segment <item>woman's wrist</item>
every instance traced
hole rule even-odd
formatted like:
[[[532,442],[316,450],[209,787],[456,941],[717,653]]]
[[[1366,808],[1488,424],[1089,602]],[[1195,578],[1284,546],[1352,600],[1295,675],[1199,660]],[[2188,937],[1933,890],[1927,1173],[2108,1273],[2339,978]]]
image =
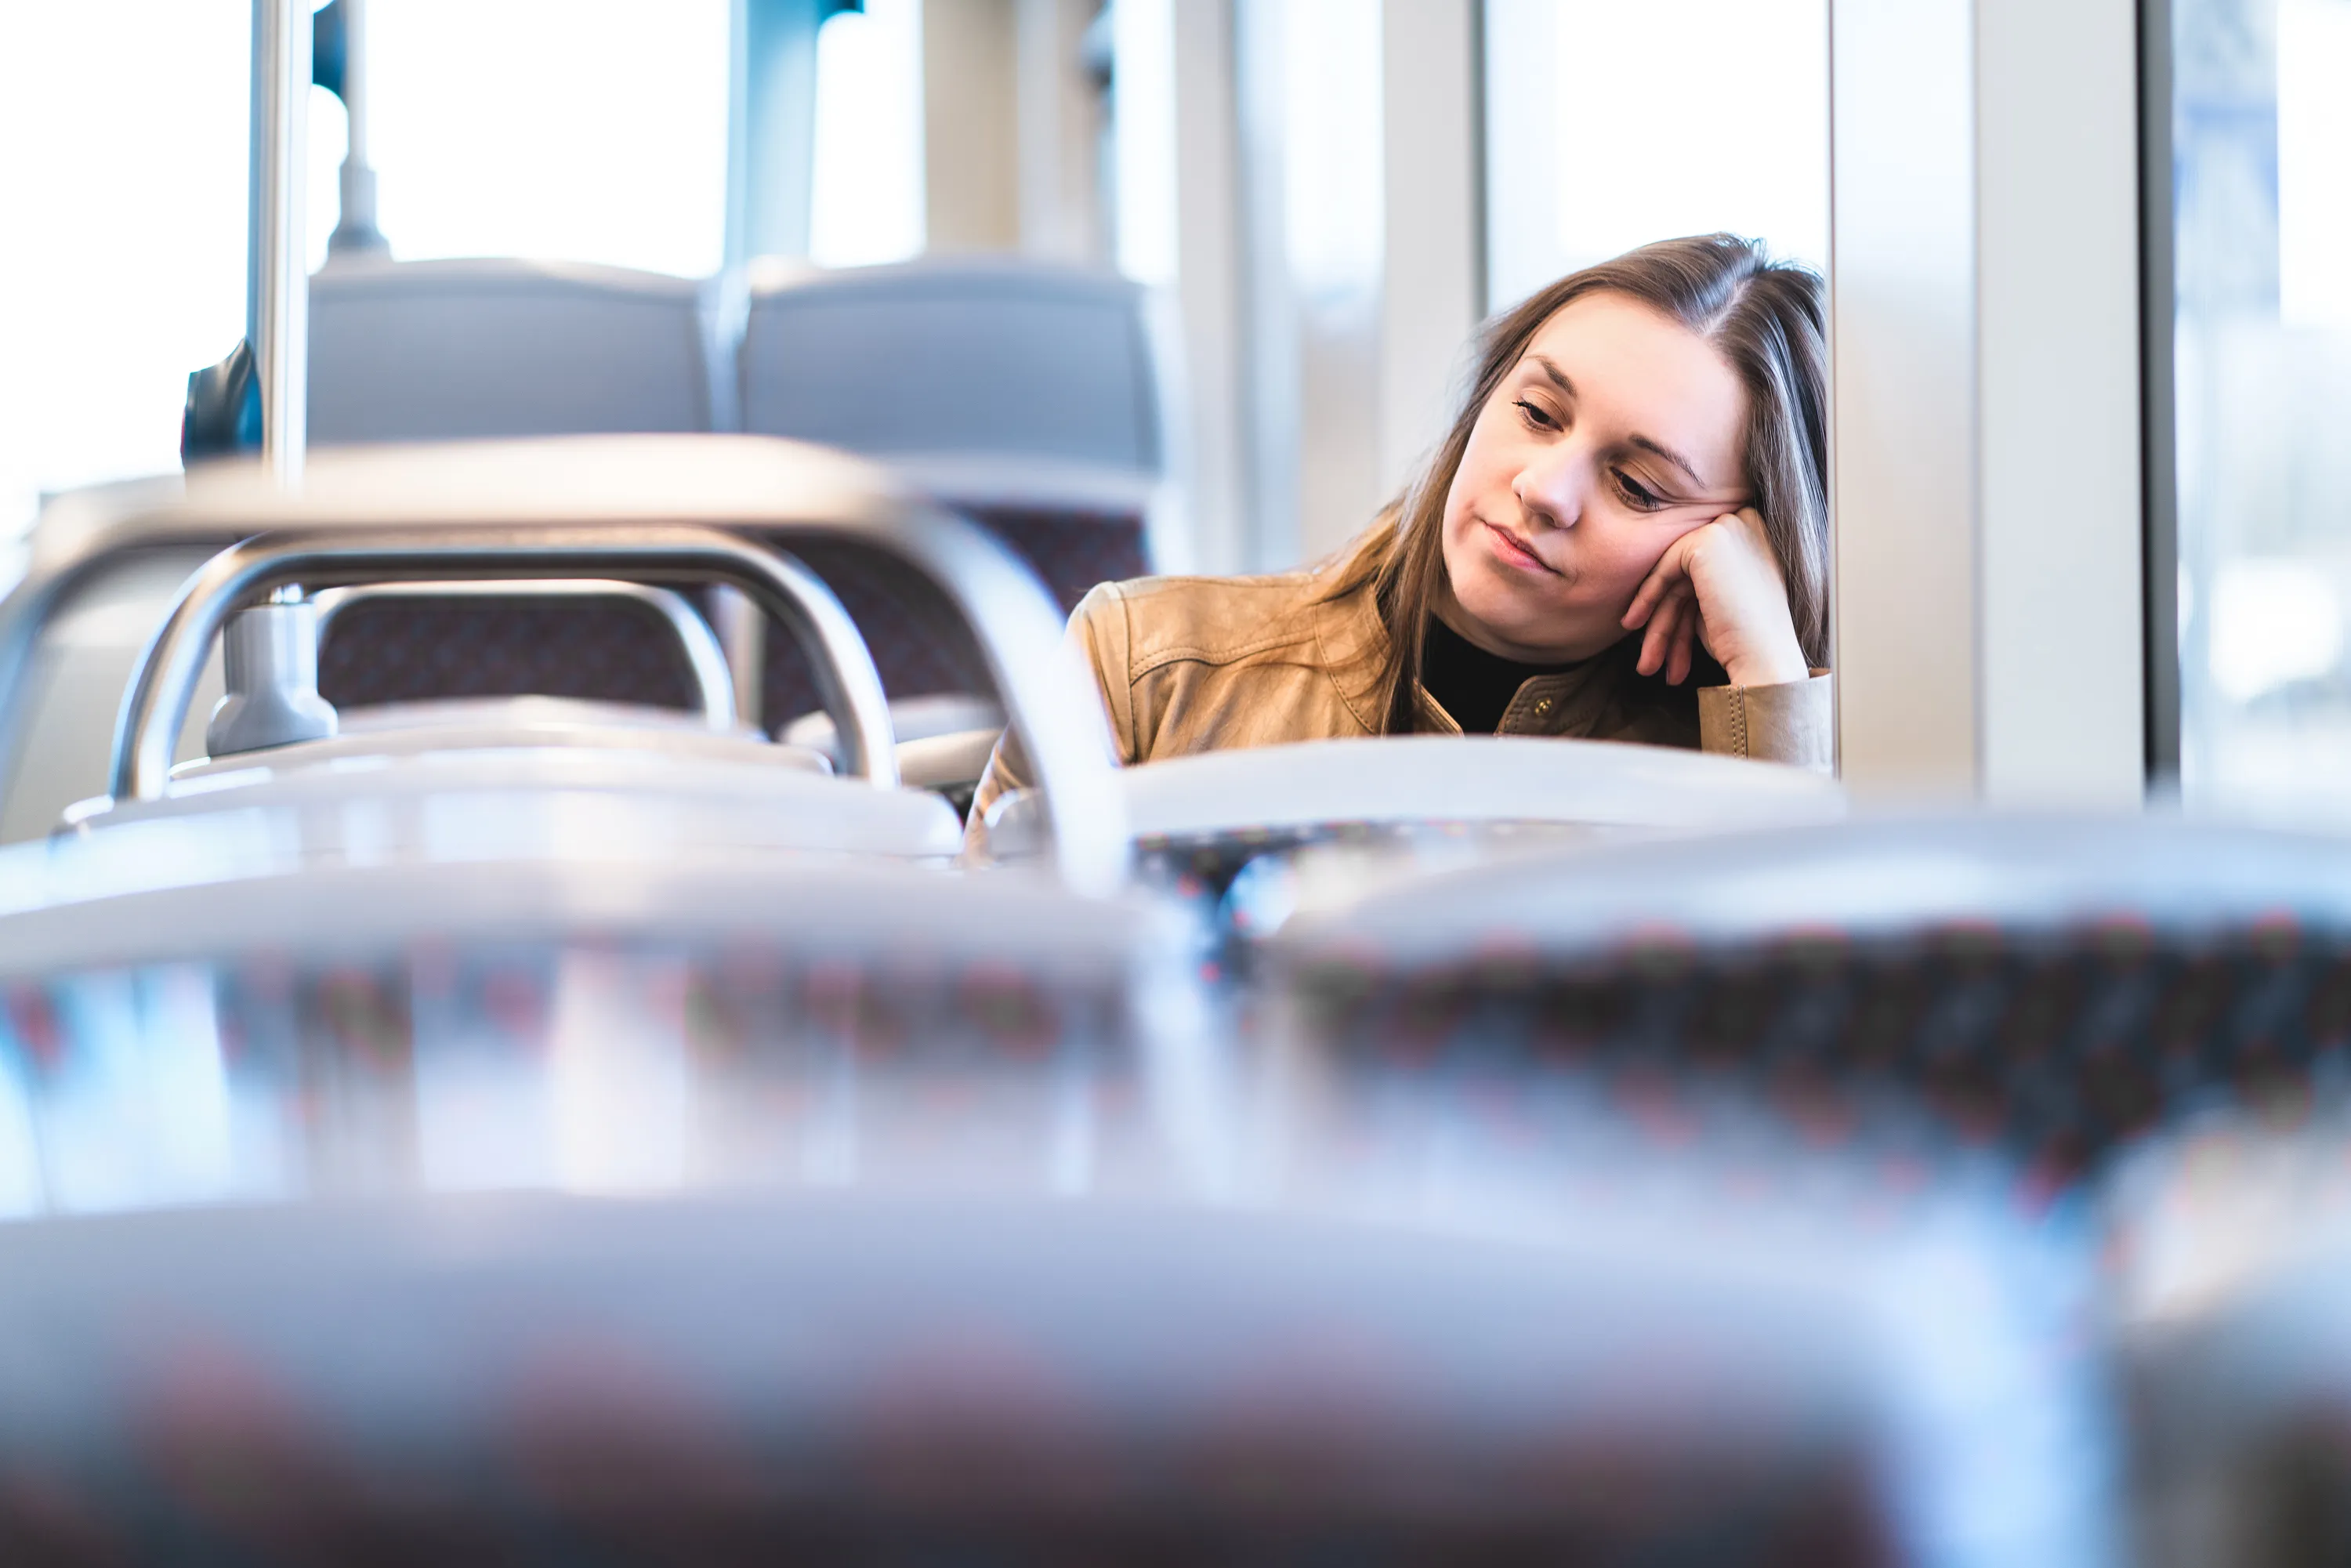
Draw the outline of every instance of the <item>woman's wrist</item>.
[[[1801,649],[1791,637],[1786,647],[1754,655],[1737,655],[1726,662],[1725,669],[1730,685],[1740,686],[1760,686],[1795,683],[1810,678],[1811,669]]]

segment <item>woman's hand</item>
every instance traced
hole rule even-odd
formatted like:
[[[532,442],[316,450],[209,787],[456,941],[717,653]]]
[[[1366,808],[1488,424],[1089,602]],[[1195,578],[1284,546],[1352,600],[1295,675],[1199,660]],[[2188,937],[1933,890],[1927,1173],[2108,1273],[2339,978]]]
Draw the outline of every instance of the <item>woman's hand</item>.
[[[1759,512],[1749,507],[1684,535],[1670,547],[1636,592],[1621,623],[1629,630],[1646,628],[1636,668],[1646,676],[1665,669],[1669,683],[1679,684],[1689,676],[1693,642],[1721,664],[1735,685],[1766,685],[1805,680],[1810,672],[1792,624],[1784,579]]]

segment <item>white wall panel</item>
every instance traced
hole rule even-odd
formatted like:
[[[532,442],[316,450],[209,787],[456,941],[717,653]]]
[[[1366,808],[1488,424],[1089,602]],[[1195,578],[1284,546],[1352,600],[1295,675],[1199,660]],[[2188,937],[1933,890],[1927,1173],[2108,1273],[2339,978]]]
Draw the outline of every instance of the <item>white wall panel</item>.
[[[1458,373],[1467,365],[1467,340],[1482,315],[1477,29],[1474,0],[1387,0],[1383,9],[1384,242],[1379,337],[1378,487],[1383,497],[1393,493],[1418,470],[1444,434],[1456,402]]]
[[[2009,803],[2126,804],[2142,798],[2145,776],[2142,639],[2137,19],[2134,0],[1978,0],[1980,557],[1981,781],[1987,798]]]
[[[1835,0],[1833,11],[1834,487],[1840,757],[1845,778],[1864,798],[1978,797],[2000,803],[2135,804],[2143,795],[2136,20],[2131,0]]]
[[[1970,794],[1977,781],[1977,591],[1974,359],[1972,5],[1969,0],[1835,0],[1833,9],[1833,193],[1834,638],[1842,772],[1864,794]]]

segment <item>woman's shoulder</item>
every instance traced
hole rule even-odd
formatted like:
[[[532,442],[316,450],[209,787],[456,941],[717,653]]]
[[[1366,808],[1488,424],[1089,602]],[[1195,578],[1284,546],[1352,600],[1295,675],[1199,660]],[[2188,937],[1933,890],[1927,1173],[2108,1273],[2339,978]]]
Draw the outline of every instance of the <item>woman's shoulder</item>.
[[[1072,616],[1098,638],[1123,646],[1131,679],[1162,664],[1186,660],[1225,664],[1313,639],[1323,619],[1342,607],[1332,600],[1332,577],[1325,569],[1249,576],[1158,575],[1101,584],[1086,595]]]

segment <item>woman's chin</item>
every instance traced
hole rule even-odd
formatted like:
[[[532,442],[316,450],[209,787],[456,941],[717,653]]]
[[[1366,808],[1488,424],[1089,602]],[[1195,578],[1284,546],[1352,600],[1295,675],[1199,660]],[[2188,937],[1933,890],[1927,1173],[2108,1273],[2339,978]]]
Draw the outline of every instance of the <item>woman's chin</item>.
[[[1472,624],[1458,628],[1472,642],[1505,657],[1530,664],[1571,664],[1604,649],[1615,639],[1603,634],[1597,638],[1562,628],[1558,612],[1545,614],[1520,603],[1479,602],[1480,597],[1457,596],[1457,608]]]

